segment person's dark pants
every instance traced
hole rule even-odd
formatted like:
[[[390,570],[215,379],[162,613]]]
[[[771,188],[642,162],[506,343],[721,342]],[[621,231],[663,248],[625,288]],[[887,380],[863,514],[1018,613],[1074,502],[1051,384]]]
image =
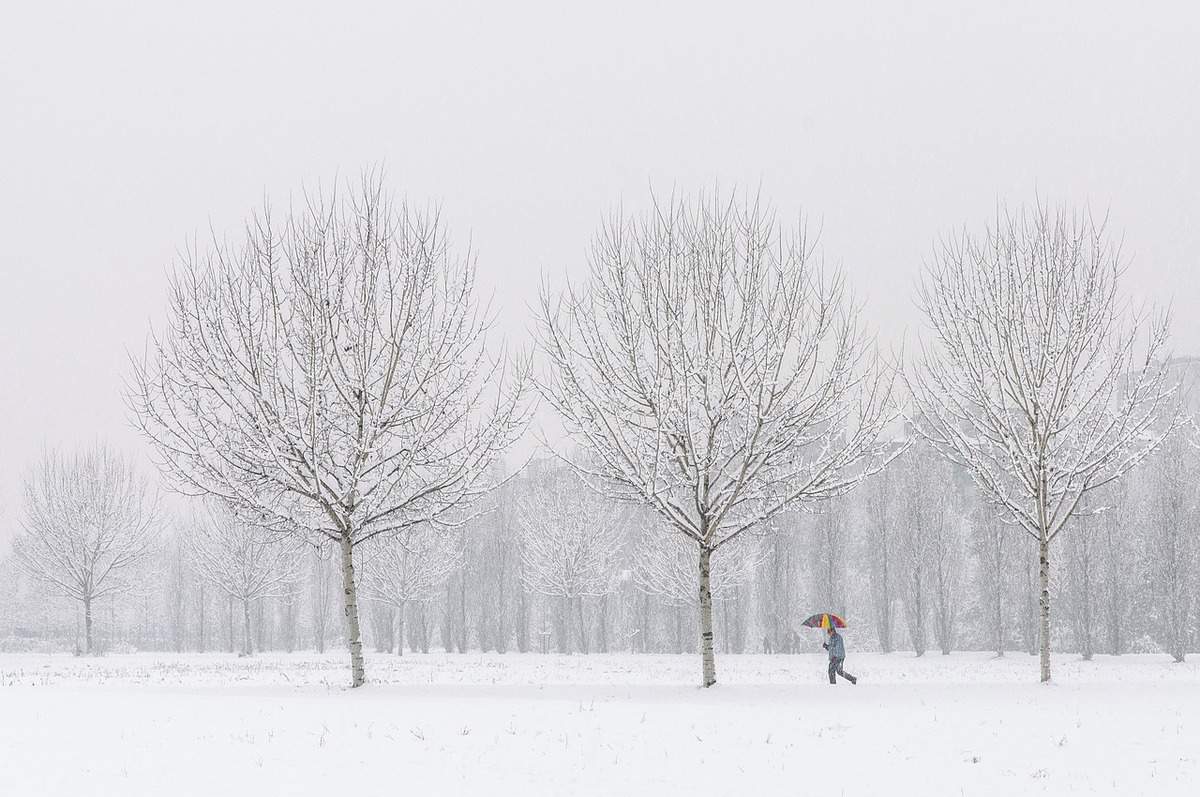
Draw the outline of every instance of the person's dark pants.
[[[828,670],[829,680],[830,684],[836,684],[836,675],[840,675],[844,679],[849,680],[852,684],[856,682],[856,678],[852,675],[848,674],[843,670],[842,665],[845,658],[830,658]]]

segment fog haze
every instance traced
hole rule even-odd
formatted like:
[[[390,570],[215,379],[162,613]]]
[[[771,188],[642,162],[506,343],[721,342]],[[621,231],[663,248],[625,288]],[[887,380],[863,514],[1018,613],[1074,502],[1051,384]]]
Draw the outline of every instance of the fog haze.
[[[912,282],[937,236],[962,225],[979,229],[998,206],[1040,198],[1109,212],[1130,260],[1126,287],[1135,300],[1173,304],[1175,352],[1200,352],[1200,281],[1195,278],[1199,247],[1200,13],[1193,4],[1017,3],[977,10],[937,1],[916,12],[871,4],[799,3],[702,7],[698,4],[596,4],[584,11],[562,4],[200,4],[184,10],[153,2],[96,4],[25,3],[6,11],[0,30],[0,375],[0,543],[19,517],[19,478],[44,445],[73,445],[103,437],[145,457],[146,449],[130,428],[120,394],[129,351],[138,351],[165,307],[165,277],[175,253],[192,236],[233,234],[264,195],[283,205],[303,187],[383,164],[393,188],[415,202],[439,202],[459,242],[476,250],[481,290],[492,295],[500,329],[515,345],[528,344],[528,313],[541,281],[582,273],[589,236],[607,212],[646,208],[650,187],[661,193],[714,186],[761,189],[787,220],[806,213],[827,261],[843,269],[885,343],[915,328]]]

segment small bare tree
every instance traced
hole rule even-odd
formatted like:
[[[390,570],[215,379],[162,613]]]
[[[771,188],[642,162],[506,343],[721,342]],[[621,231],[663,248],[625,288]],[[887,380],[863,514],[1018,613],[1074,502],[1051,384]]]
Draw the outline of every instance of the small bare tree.
[[[930,528],[931,535],[929,571],[933,597],[934,636],[943,655],[949,655],[956,641],[958,629],[958,616],[960,605],[960,589],[965,551],[967,544],[963,517],[956,511],[949,511],[943,517],[942,522]]]
[[[928,645],[928,618],[930,610],[930,580],[929,563],[931,540],[927,527],[928,522],[941,523],[945,504],[935,499],[927,510],[915,515],[909,514],[905,522],[901,524],[897,542],[897,560],[901,566],[900,589],[903,607],[903,615],[907,625],[910,645],[918,658],[926,652]],[[929,497],[909,492],[906,509],[922,508]]]
[[[358,544],[423,524],[431,528],[457,526],[471,502],[489,488],[490,465],[524,428],[527,418],[525,369],[504,380],[504,357],[488,357],[485,336],[490,323],[473,302],[474,258],[453,254],[439,215],[392,203],[378,178],[369,176],[331,197],[316,192],[281,222],[267,209],[251,218],[241,244],[214,244],[208,252],[187,251],[171,279],[168,329],[152,336],[149,354],[135,363],[129,398],[138,426],[154,446],[164,470],[184,493],[216,496],[255,516],[255,523],[333,542],[340,554],[344,611],[354,687],[365,682],[353,550]]]
[[[1005,622],[1006,614],[1006,597],[1012,577],[1010,573],[1013,555],[1002,522],[991,514],[989,506],[975,511],[972,526],[972,540],[976,565],[975,581],[980,588],[980,601],[981,613],[987,618],[986,622],[997,657],[1004,657],[1007,635]]]
[[[241,606],[243,621],[243,638],[242,655],[250,656],[253,652],[250,606],[258,600],[285,596],[301,573],[304,561],[301,542],[293,536],[285,536],[246,522],[218,501],[208,501],[197,514],[186,536],[186,547],[193,565],[202,578]]]
[[[1091,661],[1094,655],[1095,593],[1096,573],[1100,536],[1093,527],[1100,520],[1084,509],[1083,513],[1065,531],[1064,543],[1066,547],[1065,592],[1069,597],[1067,613],[1072,627],[1075,645],[1084,661]]]
[[[29,574],[58,594],[80,602],[84,610],[85,652],[93,653],[93,605],[97,600],[131,591],[140,565],[145,563],[155,541],[158,500],[143,477],[137,474],[131,461],[103,444],[68,457],[55,450],[45,452],[37,466],[25,477],[22,530],[13,544],[19,563]]]
[[[895,643],[893,632],[898,583],[904,575],[899,563],[896,500],[894,493],[897,481],[894,468],[883,471],[863,490],[866,533],[866,556],[873,618],[881,652],[891,653]]]
[[[672,201],[639,220],[613,220],[602,229],[591,249],[589,286],[542,298],[541,347],[552,367],[541,391],[591,458],[575,465],[594,489],[615,498],[647,504],[666,522],[664,533],[680,534],[695,545],[703,686],[715,684],[711,583],[712,557],[717,551],[791,507],[846,493],[881,464],[880,432],[889,419],[890,382],[875,367],[862,368],[871,353],[839,279],[826,279],[803,233],[784,235],[776,227],[773,214],[757,202],[742,204],[714,198],[693,203]]]
[[[1171,437],[1153,459],[1154,479],[1145,498],[1146,547],[1151,563],[1150,578],[1157,622],[1153,633],[1176,662],[1183,662],[1195,627],[1195,594],[1197,575],[1200,571],[1200,542],[1196,537],[1197,502],[1196,487],[1200,473],[1195,453],[1180,434]]]
[[[523,586],[531,592],[560,599],[559,624],[560,650],[570,653],[570,615],[574,611],[579,634],[579,648],[584,654],[589,651],[583,601],[584,597],[605,597],[616,588],[619,562],[623,547],[626,514],[619,505],[605,504],[587,489],[571,471],[558,468],[531,482],[531,489],[518,497],[516,504]]]
[[[405,613],[409,604],[415,602],[423,603],[433,599],[450,575],[462,567],[464,559],[464,548],[461,530],[433,531],[421,529],[409,529],[399,535],[375,540],[363,549],[364,588],[367,598],[396,610],[397,655],[403,655],[405,632]]]
[[[1124,654],[1131,629],[1130,620],[1136,613],[1129,599],[1133,580],[1130,565],[1137,558],[1132,554],[1138,541],[1127,533],[1128,528],[1134,524],[1130,504],[1130,482],[1138,479],[1120,480],[1102,491],[1097,503],[1113,507],[1100,516],[1100,546],[1104,581],[1101,600],[1101,611],[1107,635],[1109,654],[1118,655]]]
[[[309,592],[310,620],[314,646],[319,653],[324,653],[328,635],[330,620],[336,595],[337,574],[332,571],[330,543],[312,547],[310,559]]]
[[[1138,337],[1143,319],[1136,315],[1127,328],[1121,329],[1126,310],[1117,288],[1122,269],[1119,251],[1108,243],[1104,226],[1086,218],[1039,208],[1004,217],[980,239],[964,232],[940,245],[919,287],[919,301],[934,335],[909,377],[916,429],[942,454],[967,470],[976,485],[1003,511],[1008,521],[1036,541],[1038,551],[1041,681],[1050,681],[1050,545],[1077,511],[1085,495],[1124,476],[1158,446],[1175,423],[1171,400],[1174,390],[1161,357],[1169,329],[1165,316],[1152,321],[1146,339]]]

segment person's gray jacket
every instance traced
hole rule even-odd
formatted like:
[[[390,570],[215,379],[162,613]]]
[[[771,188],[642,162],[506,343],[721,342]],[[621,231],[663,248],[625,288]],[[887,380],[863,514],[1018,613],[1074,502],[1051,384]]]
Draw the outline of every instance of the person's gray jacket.
[[[845,659],[845,651],[842,636],[835,631],[828,638],[824,646],[827,648],[830,659]]]

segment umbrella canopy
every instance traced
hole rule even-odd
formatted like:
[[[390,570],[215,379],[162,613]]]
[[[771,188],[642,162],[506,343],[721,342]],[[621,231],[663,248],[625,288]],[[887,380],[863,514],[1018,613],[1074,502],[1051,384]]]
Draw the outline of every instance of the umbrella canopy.
[[[831,627],[840,628],[846,628],[847,625],[844,619],[833,613],[824,612],[810,616],[801,624],[806,627],[826,629]]]

